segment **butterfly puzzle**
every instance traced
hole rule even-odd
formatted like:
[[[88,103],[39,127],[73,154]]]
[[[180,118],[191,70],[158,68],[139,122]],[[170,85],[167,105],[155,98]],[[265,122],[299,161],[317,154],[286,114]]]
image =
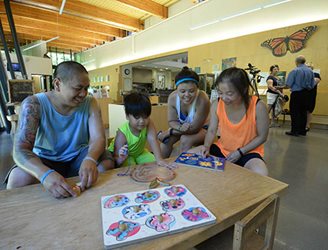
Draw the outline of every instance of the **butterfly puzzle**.
[[[188,231],[193,228],[215,223],[216,218],[190,191],[186,186],[180,184],[172,186],[149,190],[145,190],[104,196],[101,199],[102,222],[104,245],[106,249],[110,249],[127,245],[134,243],[183,231]],[[153,244],[157,244],[155,240]]]
[[[261,44],[262,47],[266,47],[272,50],[272,54],[275,56],[280,57],[286,55],[287,51],[290,51],[291,53],[295,53],[303,49],[305,45],[306,42],[317,28],[317,26],[308,26],[294,33],[289,36],[269,39],[265,41]]]
[[[204,169],[222,171],[224,170],[225,160],[224,158],[212,156],[211,155],[204,158],[194,153],[183,152],[180,155],[174,162],[188,165]]]

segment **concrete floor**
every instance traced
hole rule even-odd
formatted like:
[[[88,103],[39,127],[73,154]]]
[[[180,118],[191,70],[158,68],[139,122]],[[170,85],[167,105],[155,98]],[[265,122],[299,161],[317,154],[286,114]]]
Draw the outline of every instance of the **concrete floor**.
[[[265,150],[266,154],[265,159],[269,167],[270,176],[289,184],[288,192],[282,197],[280,208],[274,249],[277,250],[287,249],[294,250],[298,249],[303,250],[321,250],[328,249],[328,245],[326,242],[328,235],[328,197],[327,193],[328,187],[328,152],[327,148],[328,136],[328,130],[312,129],[306,137],[291,137],[284,134],[287,129],[279,128],[271,128],[269,138],[265,146]]]
[[[274,250],[323,250],[328,249],[328,244],[325,243],[328,236],[328,155],[327,145],[328,139],[328,130],[316,129],[312,129],[306,137],[293,137],[287,136],[283,133],[288,130],[289,126],[287,124],[285,128],[271,128],[268,141],[265,146],[265,159],[269,168],[270,176],[287,183],[290,185],[288,190],[284,195],[281,200]],[[11,136],[1,132],[0,137],[0,178],[3,179],[7,171],[12,165],[11,150],[12,152],[12,141]]]

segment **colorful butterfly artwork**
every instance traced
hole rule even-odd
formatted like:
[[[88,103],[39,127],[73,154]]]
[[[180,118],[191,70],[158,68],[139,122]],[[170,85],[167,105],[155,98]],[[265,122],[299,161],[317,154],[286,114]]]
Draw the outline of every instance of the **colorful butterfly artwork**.
[[[269,39],[265,41],[261,44],[262,47],[266,47],[272,50],[272,54],[275,56],[280,57],[285,56],[288,50],[292,53],[296,53],[304,48],[306,42],[313,33],[317,28],[317,26],[308,26],[296,32],[289,36]]]

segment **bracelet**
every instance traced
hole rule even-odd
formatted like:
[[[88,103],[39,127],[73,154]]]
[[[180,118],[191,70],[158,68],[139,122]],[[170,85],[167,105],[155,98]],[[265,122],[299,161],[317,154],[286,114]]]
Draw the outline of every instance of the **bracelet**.
[[[50,173],[55,172],[56,171],[52,169],[49,169],[49,170],[45,172],[41,178],[41,181],[40,179],[41,184],[43,184],[46,178]]]
[[[175,129],[172,128],[168,129],[170,130],[169,133],[170,136],[174,135],[173,134],[173,130]]]
[[[98,165],[98,162],[93,158],[89,156],[87,156],[82,160],[84,161],[85,160],[89,160],[93,162],[97,165]]]
[[[242,158],[244,155],[240,148],[237,148],[237,149],[240,154]]]

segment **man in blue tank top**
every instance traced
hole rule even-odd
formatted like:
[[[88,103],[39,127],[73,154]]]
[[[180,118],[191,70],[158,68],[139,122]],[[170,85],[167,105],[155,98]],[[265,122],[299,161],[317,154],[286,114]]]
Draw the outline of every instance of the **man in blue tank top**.
[[[49,92],[36,94],[25,99],[22,104],[19,121],[19,126],[15,136],[13,154],[16,165],[9,174],[7,188],[10,189],[40,182],[56,198],[76,196],[77,192],[66,182],[65,178],[79,175],[81,182],[81,190],[89,188],[97,181],[98,171],[103,171],[114,168],[113,158],[105,149],[105,133],[99,108],[95,99],[87,95],[90,82],[87,71],[81,64],[71,61],[59,63],[54,74],[54,90]]]

